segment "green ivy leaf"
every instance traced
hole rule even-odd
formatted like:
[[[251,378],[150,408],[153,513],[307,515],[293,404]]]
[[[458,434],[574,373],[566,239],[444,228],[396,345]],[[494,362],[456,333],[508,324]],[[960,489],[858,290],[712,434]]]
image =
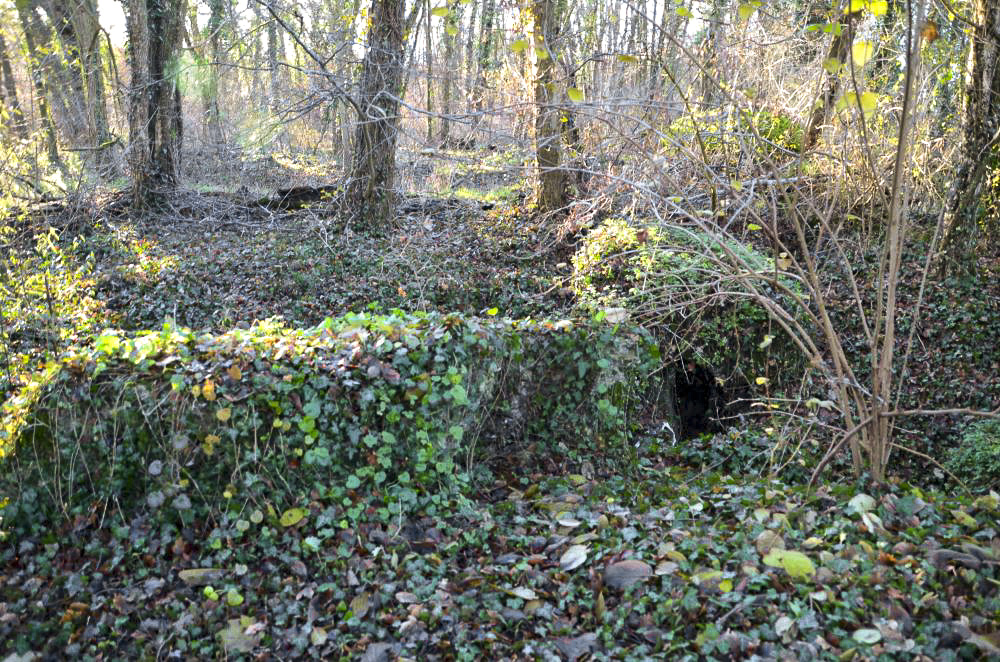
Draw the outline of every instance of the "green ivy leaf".
[[[280,518],[280,524],[284,527],[291,527],[298,523],[305,517],[306,513],[304,509],[298,508],[294,508],[285,511]]]

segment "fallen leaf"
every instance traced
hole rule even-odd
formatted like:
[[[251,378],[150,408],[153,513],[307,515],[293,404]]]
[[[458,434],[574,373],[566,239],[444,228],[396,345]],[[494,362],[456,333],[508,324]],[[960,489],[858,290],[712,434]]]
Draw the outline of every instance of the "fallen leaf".
[[[614,589],[623,590],[652,575],[653,571],[650,565],[640,560],[625,560],[608,566],[604,573],[604,584]]]
[[[588,548],[584,545],[575,544],[569,547],[562,555],[560,559],[560,565],[564,571],[570,571],[579,567],[587,560]]]
[[[178,572],[179,579],[189,586],[204,586],[220,580],[224,574],[224,570],[217,568],[197,568],[182,570]]]

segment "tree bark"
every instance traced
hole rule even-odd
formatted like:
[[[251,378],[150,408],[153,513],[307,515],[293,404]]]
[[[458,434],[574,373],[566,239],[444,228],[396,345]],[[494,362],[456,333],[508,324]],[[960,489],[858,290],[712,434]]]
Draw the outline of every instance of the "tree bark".
[[[835,73],[825,72],[825,85],[820,99],[814,107],[808,121],[803,144],[804,149],[811,149],[817,144],[824,125],[828,122],[841,86],[842,72]],[[838,26],[830,45],[827,55],[827,60],[835,59],[846,67],[850,67],[851,48],[853,39],[855,21],[861,16],[862,10],[861,6],[854,12],[849,11],[850,1],[842,22],[834,24]]]
[[[976,25],[972,35],[965,86],[961,157],[945,218],[945,231],[940,265],[943,271],[971,273],[975,271],[975,254],[980,232],[981,203],[989,174],[1000,164],[1000,5],[993,0],[975,0],[973,4],[973,18]]]
[[[129,142],[127,150],[127,160],[132,181],[132,204],[139,209],[144,209],[155,204],[161,194],[176,186],[182,138],[181,102],[175,66],[175,56],[182,32],[186,0],[127,0],[126,25],[128,33],[128,53],[131,75],[128,98]]]
[[[80,137],[86,147],[88,134],[87,111],[77,35],[64,3],[51,0],[15,0],[26,37],[30,31],[35,50],[36,60],[32,67],[38,67],[44,78],[48,107],[64,142],[74,146],[80,146]],[[51,22],[44,21],[42,17],[48,17]]]
[[[456,54],[458,43],[458,27],[460,23],[462,14],[462,6],[453,3],[445,20],[444,33],[444,57],[443,80],[441,99],[441,111],[442,115],[439,122],[439,143],[446,148],[450,137],[450,123],[449,116],[452,111],[453,88],[455,77],[455,72],[460,63],[456,61]]]
[[[56,129],[48,101],[48,91],[47,78],[42,67],[38,45],[36,41],[37,25],[37,18],[33,18],[30,7],[27,3],[19,0],[16,6],[24,34],[30,72],[37,99],[39,116],[42,126],[48,160],[52,164],[62,168],[63,166],[59,153]]]
[[[210,53],[211,60],[209,64],[210,76],[206,98],[206,119],[209,139],[213,144],[214,149],[220,148],[224,143],[224,138],[219,104],[221,57],[221,34],[223,22],[223,0],[209,0],[210,10],[210,16],[208,26]]]
[[[561,166],[561,115],[558,101],[561,97],[561,86],[556,80],[556,48],[560,36],[561,6],[562,0],[533,0],[531,8],[534,25],[533,32],[536,65],[535,80],[535,100],[536,106],[535,129],[535,147],[538,170],[538,187],[537,200],[538,210],[543,213],[553,212],[566,206],[567,173]]]
[[[399,117],[399,95],[402,83],[404,11],[404,0],[373,0],[367,50],[363,63],[360,85],[359,107],[361,111],[356,130],[352,168],[347,190],[346,199],[352,214],[352,224],[356,227],[378,232],[387,229],[394,221],[396,198],[394,187],[397,128]]]
[[[79,46],[81,72],[83,80],[91,142],[95,150],[95,161],[102,177],[113,177],[117,175],[118,165],[113,150],[114,138],[110,130],[107,112],[107,102],[100,40],[102,35],[97,6],[95,0],[77,0],[73,4],[71,19],[73,23]]]
[[[11,63],[4,38],[0,33],[0,76],[2,76],[2,87],[0,87],[0,97],[9,114],[10,124],[15,136],[25,140],[28,136],[28,129],[18,97],[16,82],[13,76]]]
[[[432,85],[433,75],[432,46],[432,11],[430,0],[425,0],[425,52],[426,74],[425,88],[426,96],[426,142],[430,145],[433,141],[433,106]]]

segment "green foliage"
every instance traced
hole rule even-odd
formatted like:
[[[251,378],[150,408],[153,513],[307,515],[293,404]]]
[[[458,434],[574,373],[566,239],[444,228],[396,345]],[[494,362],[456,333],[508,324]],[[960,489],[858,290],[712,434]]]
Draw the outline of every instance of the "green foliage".
[[[92,254],[77,260],[80,242],[74,242],[65,247],[60,245],[58,235],[52,229],[35,237],[34,246],[24,247],[16,241],[13,228],[0,226],[0,248],[7,258],[0,264],[0,382],[0,402],[31,380],[30,375],[37,368],[52,358],[65,346],[80,339],[110,321],[110,316],[102,303],[93,297],[94,277],[94,262]]]
[[[356,520],[363,509],[344,493],[364,487],[395,512],[415,510],[468,483],[478,438],[502,445],[515,434],[543,442],[552,451],[601,447],[620,459],[633,414],[635,388],[655,357],[641,336],[607,325],[471,319],[438,315],[408,315],[398,311],[387,316],[349,314],[307,330],[289,329],[274,321],[215,337],[166,324],[162,330],[128,337],[110,330],[95,336],[92,346],[63,352],[34,398],[7,406],[5,421],[11,440],[0,478],[0,494],[11,498],[4,522],[39,527],[54,517],[84,515],[98,504],[112,504],[126,512],[142,504],[184,520],[190,509],[211,513],[256,503],[285,504],[309,492],[338,504],[347,520]]]
[[[772,325],[765,310],[742,292],[740,284],[720,275],[720,264],[734,256],[765,279],[775,272],[773,261],[746,245],[728,240],[722,244],[697,229],[677,227],[639,229],[623,219],[611,219],[588,235],[573,258],[573,285],[582,306],[593,311],[609,308],[625,308],[636,323],[666,331],[667,354],[693,357],[712,366],[718,375],[742,369],[745,383],[768,373],[768,363],[784,351],[788,360],[796,355],[766,338],[784,337]],[[798,290],[795,283],[781,279],[782,285]],[[759,287],[769,291],[772,287],[762,280]]]
[[[953,473],[974,491],[1000,490],[1000,419],[986,419],[974,423],[965,430],[957,446],[951,450],[945,464],[946,468]]]
[[[753,113],[745,112],[741,113],[741,124],[745,127],[754,126],[762,139],[773,145],[761,144],[760,149],[768,153],[774,152],[773,147],[776,146],[792,152],[799,152],[802,148],[804,136],[804,129],[796,120],[784,113],[777,113],[762,108]]]
[[[665,131],[664,148],[668,150],[682,145],[688,148],[694,147],[695,134],[699,133],[708,157],[727,159],[735,158],[744,159],[749,156],[756,162],[772,159],[789,158],[788,152],[797,153],[801,150],[804,138],[804,128],[791,116],[782,112],[761,108],[753,111],[741,110],[721,117],[718,113],[705,113],[687,114],[673,121]]]

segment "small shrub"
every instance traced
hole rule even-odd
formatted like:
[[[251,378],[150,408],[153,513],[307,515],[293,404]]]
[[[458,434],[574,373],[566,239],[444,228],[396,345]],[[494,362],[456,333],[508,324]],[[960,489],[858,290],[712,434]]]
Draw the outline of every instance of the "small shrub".
[[[725,252],[730,252],[762,277],[759,289],[769,288],[764,276],[774,272],[773,261],[744,244],[729,240],[723,245],[695,228],[637,228],[624,219],[611,219],[589,234],[573,258],[573,286],[582,307],[592,311],[619,307],[627,309],[635,322],[664,332],[665,355],[689,358],[711,367],[716,376],[726,377],[733,372],[743,371],[745,383],[769,372],[768,365],[777,360],[799,359],[792,349],[785,356],[782,342],[770,342],[783,335],[774,328],[765,310],[743,291],[740,283],[722,273],[718,262],[726,261]],[[797,284],[783,281],[782,285],[798,291]]]
[[[1000,420],[990,419],[974,423],[965,430],[957,446],[951,450],[945,464],[946,468],[957,476],[973,491],[984,492],[993,489],[1000,489]]]

